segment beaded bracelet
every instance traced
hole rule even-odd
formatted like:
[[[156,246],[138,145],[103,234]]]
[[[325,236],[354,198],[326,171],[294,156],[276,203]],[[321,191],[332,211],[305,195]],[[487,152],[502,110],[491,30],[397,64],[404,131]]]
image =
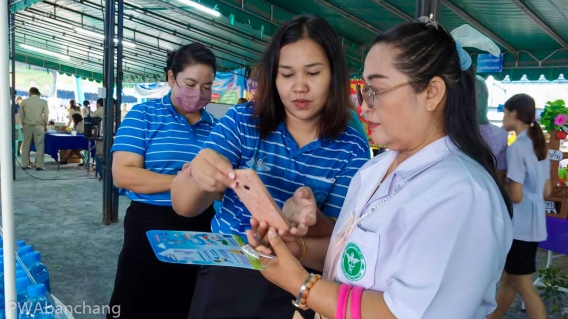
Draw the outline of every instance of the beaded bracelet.
[[[304,310],[308,310],[309,308],[307,305],[307,300],[309,293],[309,291],[317,281],[321,279],[322,277],[320,274],[316,275],[312,273],[310,273],[310,274],[300,289],[299,293],[296,300],[291,302],[293,305],[298,308]]]

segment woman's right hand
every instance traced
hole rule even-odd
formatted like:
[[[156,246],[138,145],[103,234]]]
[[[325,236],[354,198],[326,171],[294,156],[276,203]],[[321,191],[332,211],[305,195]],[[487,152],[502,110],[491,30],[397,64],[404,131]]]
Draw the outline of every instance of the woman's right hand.
[[[234,182],[235,184],[235,173],[231,164],[226,158],[215,151],[210,149],[202,149],[191,163],[191,167],[189,173],[197,186],[203,191],[219,193],[224,191],[227,187],[231,187]]]

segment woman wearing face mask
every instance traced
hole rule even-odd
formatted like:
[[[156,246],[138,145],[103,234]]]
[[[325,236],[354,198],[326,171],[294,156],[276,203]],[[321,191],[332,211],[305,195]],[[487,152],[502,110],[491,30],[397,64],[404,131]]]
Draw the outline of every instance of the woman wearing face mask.
[[[212,52],[199,43],[183,46],[169,56],[166,69],[167,79],[172,91],[162,98],[134,106],[128,113],[117,132],[113,146],[113,173],[115,186],[127,190],[126,194],[132,201],[124,219],[124,244],[119,257],[114,290],[109,307],[120,306],[120,318],[186,318],[195,283],[198,267],[163,263],[156,258],[146,237],[147,230],[210,231],[210,222],[214,212],[212,207],[206,208],[203,214],[193,219],[176,215],[171,206],[170,191],[173,179],[185,163],[194,160],[217,120],[203,108],[211,101],[211,89],[216,71],[216,59]],[[108,318],[117,318],[110,313]]]

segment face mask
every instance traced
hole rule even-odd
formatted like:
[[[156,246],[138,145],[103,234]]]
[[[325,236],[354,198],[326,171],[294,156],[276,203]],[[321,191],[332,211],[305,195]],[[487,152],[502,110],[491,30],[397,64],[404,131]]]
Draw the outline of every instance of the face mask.
[[[203,91],[201,90],[178,85],[178,89],[176,94],[174,96],[179,106],[183,111],[193,113],[198,111],[205,107],[207,104],[211,102],[211,91]]]

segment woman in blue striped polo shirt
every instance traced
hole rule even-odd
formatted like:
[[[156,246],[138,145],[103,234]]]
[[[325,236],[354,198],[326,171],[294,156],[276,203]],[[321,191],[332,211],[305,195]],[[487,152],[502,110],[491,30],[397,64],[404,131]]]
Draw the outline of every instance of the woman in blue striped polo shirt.
[[[192,298],[198,267],[163,263],[156,258],[146,237],[146,231],[159,229],[170,230],[209,231],[211,219],[214,214],[213,207],[206,208],[202,215],[192,218],[179,216],[172,209],[170,191],[173,179],[186,162],[193,160],[216,123],[216,119],[202,108],[211,101],[211,91],[216,71],[216,59],[212,52],[198,43],[183,46],[168,57],[166,72],[171,92],[162,98],[134,106],[126,116],[116,135],[113,147],[113,173],[115,185],[127,190],[126,194],[132,201],[124,219],[124,244],[119,257],[114,290],[109,307],[120,306],[120,318],[163,318],[174,319],[185,318],[189,309],[188,301]],[[107,318],[115,318],[112,313]]]
[[[318,211],[319,219],[328,222],[309,229],[308,236],[329,235],[333,228],[332,218],[337,217],[341,209],[351,178],[370,156],[368,143],[348,122],[350,118],[349,72],[343,50],[335,32],[327,22],[314,16],[302,15],[284,23],[273,37],[259,64],[259,84],[254,103],[234,106],[213,130],[204,147],[184,172],[176,177],[172,186],[172,203],[176,212],[183,216],[199,216],[219,192],[225,191],[222,207],[211,223],[213,232],[234,233],[246,238],[245,231],[251,228],[250,221],[251,216],[231,188],[233,169],[253,167],[277,202],[286,211],[291,208],[301,206],[306,210]],[[204,267],[200,273],[188,319],[242,318],[291,318],[295,310],[286,291],[270,284],[258,271],[223,267]],[[304,233],[310,222],[294,219],[298,224],[297,233]]]

